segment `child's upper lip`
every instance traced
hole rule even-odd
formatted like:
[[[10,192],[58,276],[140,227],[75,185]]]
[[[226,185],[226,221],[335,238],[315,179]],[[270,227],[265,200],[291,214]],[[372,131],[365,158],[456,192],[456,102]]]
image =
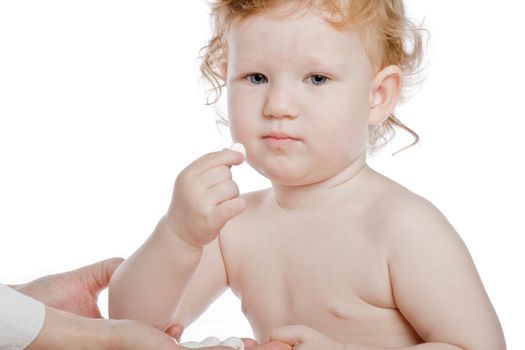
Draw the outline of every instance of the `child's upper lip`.
[[[297,138],[286,133],[282,132],[272,132],[268,134],[262,137],[264,138],[268,138],[283,139],[297,139]]]

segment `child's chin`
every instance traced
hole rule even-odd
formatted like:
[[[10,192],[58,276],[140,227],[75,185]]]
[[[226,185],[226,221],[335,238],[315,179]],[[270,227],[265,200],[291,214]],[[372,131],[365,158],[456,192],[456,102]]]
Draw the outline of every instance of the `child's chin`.
[[[287,186],[301,186],[311,184],[312,182],[297,174],[298,173],[285,173],[281,171],[279,172],[273,173],[266,175],[262,174],[269,179],[272,183]]]

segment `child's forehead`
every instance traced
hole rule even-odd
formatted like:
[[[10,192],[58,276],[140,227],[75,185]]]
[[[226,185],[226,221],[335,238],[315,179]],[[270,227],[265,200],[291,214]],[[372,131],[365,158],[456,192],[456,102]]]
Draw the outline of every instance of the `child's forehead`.
[[[334,31],[347,36],[351,36],[358,35],[363,45],[368,51],[377,44],[375,40],[370,40],[370,36],[364,35],[365,29],[365,25],[356,25],[348,14],[349,9],[343,6],[338,6],[337,9],[327,7],[325,3],[336,3],[337,1],[275,1],[269,2],[266,8],[251,12],[246,15],[238,14],[229,18],[223,23],[225,26],[222,32],[222,43],[226,49],[228,47],[229,35],[233,28],[241,26],[248,29],[251,23],[256,23],[262,18],[268,22],[283,23],[290,22],[290,29],[299,21],[306,18],[311,21],[316,25],[326,27],[331,27]],[[267,28],[271,29],[271,24],[266,23]],[[300,30],[296,36],[301,36]],[[339,1],[341,3],[349,1]]]
[[[224,32],[227,36],[235,27],[241,27],[245,30],[249,30],[252,26],[266,27],[267,32],[271,32],[273,24],[276,24],[287,29],[292,31],[296,28],[298,38],[301,34],[301,28],[306,23],[310,26],[315,26],[324,28],[329,27],[333,30],[345,35],[350,35],[359,31],[354,27],[350,21],[340,21],[341,17],[334,16],[333,14],[328,12],[319,6],[308,6],[302,1],[285,1],[283,2],[274,2],[268,7],[244,16],[240,15],[230,18],[229,22],[225,23],[227,28]]]
[[[347,70],[353,67],[369,64],[368,55],[359,35],[356,31],[336,29],[315,13],[308,12],[287,19],[280,16],[262,14],[253,16],[237,22],[231,27],[226,37],[227,53],[225,58],[229,64],[248,66],[270,65],[269,61],[278,62],[284,66],[323,67],[335,68],[340,71]]]
[[[239,18],[228,26],[223,42],[228,50],[258,52],[269,45],[276,49],[283,45],[283,49],[292,50],[297,47],[309,48],[313,51],[338,54],[337,46],[351,46],[353,50],[366,50],[366,43],[363,42],[363,38],[358,30],[350,25],[343,27],[333,25],[319,9],[303,6],[299,9],[295,1],[272,7],[249,16]],[[271,43],[266,42],[271,39]]]

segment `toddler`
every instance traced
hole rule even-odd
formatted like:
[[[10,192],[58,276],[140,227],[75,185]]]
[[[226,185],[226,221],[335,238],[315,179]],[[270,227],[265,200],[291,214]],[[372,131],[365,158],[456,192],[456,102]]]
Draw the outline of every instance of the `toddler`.
[[[402,0],[306,0],[302,1],[256,0],[220,0],[212,3],[213,37],[205,49],[202,71],[214,85],[219,98],[221,87],[227,87],[228,120],[233,140],[246,146],[246,158],[241,152],[225,150],[204,155],[185,168],[177,178],[170,208],[147,241],[118,269],[111,282],[109,294],[110,317],[142,320],[161,329],[174,322],[188,326],[228,287],[242,300],[242,308],[259,342],[276,341],[295,349],[444,349],[495,350],[506,348],[501,326],[466,247],[443,215],[429,202],[366,166],[367,149],[383,145],[394,125],[414,133],[393,115],[406,77],[416,70],[422,48],[418,30],[405,18]],[[229,168],[245,161],[273,183],[270,189],[240,195]]]

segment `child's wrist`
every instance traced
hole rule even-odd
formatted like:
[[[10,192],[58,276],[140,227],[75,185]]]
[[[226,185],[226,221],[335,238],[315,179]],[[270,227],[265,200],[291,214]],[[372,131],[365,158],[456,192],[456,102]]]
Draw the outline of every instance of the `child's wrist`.
[[[180,229],[172,227],[173,226],[168,223],[166,215],[159,222],[155,231],[162,233],[169,237],[169,241],[174,245],[187,251],[195,251],[201,253],[203,248],[202,246],[198,246],[190,243],[185,240],[182,236],[184,236],[184,232]]]

